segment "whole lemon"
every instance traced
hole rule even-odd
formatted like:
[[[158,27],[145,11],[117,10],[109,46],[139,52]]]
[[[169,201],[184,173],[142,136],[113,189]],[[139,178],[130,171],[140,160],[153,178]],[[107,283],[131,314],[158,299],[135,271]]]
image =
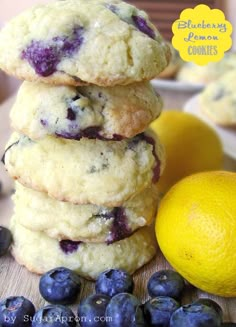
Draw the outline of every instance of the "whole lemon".
[[[163,112],[161,116],[151,124],[151,127],[154,132],[159,135],[160,140],[164,146],[166,151],[166,167],[164,172],[158,183],[159,192],[164,193],[179,180],[187,176],[197,172],[221,169],[223,164],[223,154],[221,142],[214,130],[205,123],[193,115],[179,111],[169,110]]]
[[[183,277],[195,286],[210,293],[226,297],[236,297],[236,186],[236,173],[219,171],[217,172],[211,172],[199,173],[185,178],[175,185],[165,196],[161,202],[156,222],[156,235],[161,250],[168,261]]]

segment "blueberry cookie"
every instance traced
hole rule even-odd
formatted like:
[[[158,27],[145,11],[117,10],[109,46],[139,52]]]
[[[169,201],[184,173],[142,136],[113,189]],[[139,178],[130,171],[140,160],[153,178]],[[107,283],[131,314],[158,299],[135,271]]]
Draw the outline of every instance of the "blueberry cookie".
[[[154,134],[143,133],[131,139],[127,139],[119,142],[111,141],[90,140],[83,138],[79,141],[51,137],[47,137],[36,142],[21,134],[14,133],[9,140],[3,160],[10,175],[24,185],[30,188],[47,193],[58,200],[71,202],[77,204],[92,204],[110,206],[120,206],[122,203],[151,185],[157,182],[164,168],[164,155],[162,146],[155,138]]]
[[[236,69],[236,53],[232,52],[227,52],[223,58],[220,62],[212,62],[207,65],[203,66],[199,66],[193,63],[187,63],[183,65],[176,78],[181,81],[199,84],[208,84],[218,79],[226,73],[232,71],[230,70]]]
[[[149,125],[154,120],[159,116],[162,108],[162,102],[160,96],[156,94],[150,83],[137,83],[126,86],[118,86],[107,88],[95,86],[82,86],[78,87],[64,86],[53,86],[41,83],[24,82],[19,91],[16,102],[11,112],[11,117],[13,128],[28,136],[32,139],[37,140],[49,135],[78,140],[84,137],[103,140],[109,139],[114,140],[120,140],[124,138],[130,138],[144,131]]]
[[[123,240],[114,243],[110,245],[103,243],[93,243],[73,242],[69,240],[59,241],[49,237],[44,232],[33,232],[20,225],[18,221],[18,216],[14,216],[11,221],[11,230],[13,234],[14,243],[12,252],[18,263],[25,266],[29,270],[35,273],[42,274],[56,267],[61,266],[74,270],[80,275],[89,279],[96,279],[100,273],[110,268],[123,269],[130,273],[133,273],[153,258],[156,252],[156,242],[151,229],[146,227],[140,229],[131,236]]]
[[[205,114],[213,121],[217,124],[224,126],[236,126],[236,94],[235,90],[236,80],[236,69],[235,71],[229,72],[216,81],[209,84],[201,94],[200,97],[200,106],[203,113]]]
[[[36,6],[26,11],[7,24],[0,33],[0,68],[8,73],[25,80],[46,82],[51,84],[80,85],[90,83],[103,86],[125,85],[131,83],[154,78],[167,66],[171,52],[155,27],[150,21],[146,13],[120,0],[64,0]]]
[[[170,42],[167,42],[171,51],[171,59],[168,66],[159,74],[158,78],[170,79],[175,77],[177,73],[180,69],[182,66],[184,62],[181,58],[178,51],[174,48]]]
[[[151,224],[156,214],[158,199],[157,191],[155,186],[145,190],[130,200],[122,204],[122,206],[111,208],[93,205],[76,205],[66,202],[61,202],[48,197],[45,193],[39,192],[27,188],[16,182],[16,192],[13,197],[15,205],[15,210],[18,216],[18,220],[21,225],[33,231],[41,231],[47,234],[49,237],[61,240],[68,239],[75,241],[94,242],[105,242],[109,244],[113,243],[129,236],[137,229]]]

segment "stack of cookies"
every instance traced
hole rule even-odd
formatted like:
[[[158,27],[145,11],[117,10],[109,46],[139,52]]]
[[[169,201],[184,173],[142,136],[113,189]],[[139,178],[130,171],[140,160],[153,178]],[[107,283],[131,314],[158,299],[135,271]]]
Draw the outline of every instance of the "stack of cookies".
[[[11,114],[12,125],[15,130],[8,143],[3,160],[10,175],[16,180],[15,213],[11,221],[11,227],[14,238],[13,254],[18,262],[34,272],[43,273],[57,266],[63,266],[73,269],[86,278],[95,279],[99,273],[109,268],[122,268],[132,273],[151,259],[156,253],[155,243],[149,226],[155,217],[157,206],[157,196],[156,185],[164,167],[163,149],[158,140],[146,129],[151,122],[159,116],[163,103],[147,81],[158,75],[168,64],[170,54],[169,49],[145,13],[120,0],[62,0],[35,7],[12,20],[0,33],[0,67],[7,72],[25,80],[21,87]]]

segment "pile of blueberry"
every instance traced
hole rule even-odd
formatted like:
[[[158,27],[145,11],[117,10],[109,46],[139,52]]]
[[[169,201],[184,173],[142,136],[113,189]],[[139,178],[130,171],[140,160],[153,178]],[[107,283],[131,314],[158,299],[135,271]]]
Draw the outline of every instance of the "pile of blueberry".
[[[30,301],[23,297],[10,297],[0,302],[0,327],[7,327],[13,326],[22,327],[75,327],[77,326],[86,327],[205,327],[236,326],[236,323],[222,323],[223,316],[223,312],[220,306],[212,300],[204,298],[199,299],[191,304],[181,306],[180,303],[181,296],[185,287],[185,281],[178,273],[170,270],[165,270],[157,272],[150,278],[147,288],[151,299],[143,304],[133,295],[134,283],[132,278],[126,271],[111,269],[106,271],[101,274],[96,282],[95,286],[96,294],[91,295],[80,303],[77,312],[77,317],[66,305],[74,304],[81,290],[81,279],[76,273],[64,267],[52,269],[40,278],[39,290],[43,298],[51,304],[35,312],[35,307]],[[0,257],[6,254],[12,242],[12,236],[10,231],[6,228],[0,226]]]
[[[185,280],[176,272],[168,270],[159,271],[152,276],[148,283],[148,292],[151,298],[150,300],[143,304],[132,294],[134,287],[134,283],[132,278],[126,271],[111,269],[106,271],[101,274],[96,282],[95,287],[96,293],[83,300],[78,307],[77,316],[66,306],[75,302],[81,290],[81,281],[79,276],[72,271],[66,268],[61,267],[52,270],[42,276],[40,280],[39,289],[42,296],[45,300],[52,303],[36,312],[33,304],[28,300],[23,297],[10,297],[0,302],[0,327],[7,327],[13,326],[22,327],[74,327],[78,326],[85,327],[201,327],[236,326],[236,323],[222,323],[223,313],[221,308],[217,303],[212,300],[204,298],[198,300],[191,304],[181,306],[179,301],[185,286]]]

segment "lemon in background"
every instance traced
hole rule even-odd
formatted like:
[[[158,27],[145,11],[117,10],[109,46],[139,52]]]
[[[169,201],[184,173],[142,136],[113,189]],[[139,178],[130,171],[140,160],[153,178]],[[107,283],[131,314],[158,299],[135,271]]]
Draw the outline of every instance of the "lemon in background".
[[[184,179],[179,182],[165,195],[160,204],[156,222],[156,235],[161,250],[169,263],[187,280],[195,286],[209,293],[226,297],[236,297],[236,186],[236,173],[219,171],[217,172],[208,172],[195,174]]]
[[[160,117],[151,124],[151,128],[159,137],[166,150],[166,167],[164,172],[158,183],[159,192],[164,193],[179,180],[187,176],[197,172],[212,170],[218,170],[222,168],[223,162],[223,154],[221,142],[214,130],[201,120],[190,114],[179,111],[167,110],[162,113]]]

